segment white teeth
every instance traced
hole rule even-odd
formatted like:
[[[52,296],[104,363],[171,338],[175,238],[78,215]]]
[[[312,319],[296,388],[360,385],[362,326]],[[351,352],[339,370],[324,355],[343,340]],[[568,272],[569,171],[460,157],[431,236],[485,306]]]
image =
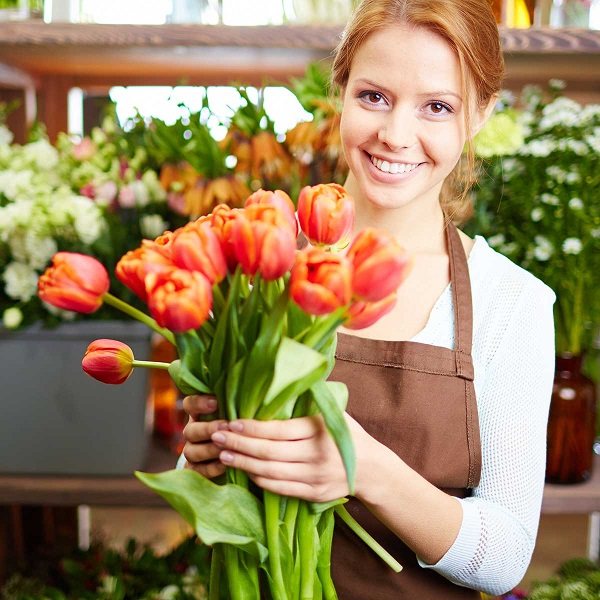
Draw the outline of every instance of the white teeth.
[[[418,166],[418,164],[402,163],[391,163],[387,161],[371,156],[371,161],[374,166],[383,172],[394,174],[400,174],[412,171]]]

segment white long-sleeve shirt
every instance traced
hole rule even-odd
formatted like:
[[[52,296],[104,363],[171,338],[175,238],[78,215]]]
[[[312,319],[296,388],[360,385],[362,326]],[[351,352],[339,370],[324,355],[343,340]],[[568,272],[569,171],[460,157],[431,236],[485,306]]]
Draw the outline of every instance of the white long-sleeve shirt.
[[[460,500],[463,511],[462,524],[455,542],[436,565],[427,565],[420,561],[421,566],[433,569],[455,583],[494,594],[505,593],[519,583],[529,565],[537,534],[545,474],[547,420],[554,373],[554,332],[552,308],[555,298],[554,292],[535,277],[489,247],[482,237],[477,236],[468,258],[473,302],[473,345],[474,379],[479,417],[482,454],[481,480],[471,497]],[[414,337],[413,341],[451,348],[454,344],[454,321],[451,291],[449,285],[435,304],[425,328]]]

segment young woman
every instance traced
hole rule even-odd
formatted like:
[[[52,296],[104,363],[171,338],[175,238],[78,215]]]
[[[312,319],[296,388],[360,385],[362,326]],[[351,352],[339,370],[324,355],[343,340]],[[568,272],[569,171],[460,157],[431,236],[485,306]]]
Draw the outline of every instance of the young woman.
[[[468,213],[469,174],[458,164],[461,157],[471,158],[470,141],[489,116],[501,84],[503,64],[496,24],[487,0],[363,0],[349,24],[334,57],[333,77],[343,96],[341,135],[350,172],[345,186],[356,202],[356,229],[381,226],[393,233],[414,259],[413,269],[399,290],[396,308],[370,328],[339,333],[336,366],[330,379],[346,382],[351,395],[347,412],[357,455],[356,491],[348,509],[406,568],[396,575],[340,524],[334,544],[333,567],[335,584],[341,599],[432,599],[477,598],[479,589],[492,594],[506,592],[520,581],[530,561],[538,525],[544,480],[546,423],[554,368],[553,292],[534,277],[491,249],[481,237],[470,239],[452,224]],[[341,459],[319,417],[267,422],[248,421],[204,423],[193,419],[216,408],[212,398],[196,396],[184,400],[191,419],[185,430],[187,466],[212,478],[229,465],[246,470],[257,484],[276,493],[325,502],[349,494]]]

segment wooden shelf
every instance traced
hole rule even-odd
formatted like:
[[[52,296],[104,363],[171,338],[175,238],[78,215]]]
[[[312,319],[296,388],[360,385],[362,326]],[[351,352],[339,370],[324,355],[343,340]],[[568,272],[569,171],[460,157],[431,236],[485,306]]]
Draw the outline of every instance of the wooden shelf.
[[[104,477],[62,476],[38,476],[0,475],[0,505],[20,504],[29,505],[62,506],[76,506],[82,504],[112,506],[130,506],[163,507],[168,506],[164,500],[132,476]],[[594,473],[592,479],[582,484],[561,486],[546,484],[542,506],[542,514],[586,514],[600,510],[600,456],[596,456]],[[150,472],[158,472],[175,468],[177,457],[155,443],[150,448],[147,463],[143,470]]]

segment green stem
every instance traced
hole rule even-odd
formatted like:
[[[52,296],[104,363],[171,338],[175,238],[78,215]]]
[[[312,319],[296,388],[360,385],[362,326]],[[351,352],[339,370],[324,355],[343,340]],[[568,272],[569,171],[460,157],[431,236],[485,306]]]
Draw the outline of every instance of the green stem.
[[[315,548],[316,518],[310,511],[307,502],[302,501],[299,506],[297,531],[299,552],[300,556],[300,600],[312,600],[314,596],[317,561],[317,548]]]
[[[212,551],[209,585],[209,593],[208,600],[220,600],[220,590],[221,576],[223,569],[223,561],[222,550],[219,544],[214,544]]]
[[[135,367],[153,368],[158,369],[169,370],[170,363],[159,362],[151,361],[136,360],[134,359],[131,364]]]
[[[287,537],[290,547],[293,547],[293,542],[300,499],[290,497],[287,501],[283,520],[285,525],[285,529],[287,533]]]
[[[272,594],[274,600],[287,600],[288,597],[282,571],[281,562],[280,535],[279,523],[280,509],[280,496],[264,490],[264,498],[266,529],[270,573],[273,585]]]
[[[107,292],[103,297],[103,301],[108,304],[128,315],[147,325],[148,327],[161,335],[175,346],[175,338],[172,332],[167,329],[160,327],[157,322],[148,315],[127,303]]]
[[[334,507],[335,512],[358,537],[364,542],[387,564],[396,572],[400,572],[402,570],[402,566],[356,521],[342,505]]]

